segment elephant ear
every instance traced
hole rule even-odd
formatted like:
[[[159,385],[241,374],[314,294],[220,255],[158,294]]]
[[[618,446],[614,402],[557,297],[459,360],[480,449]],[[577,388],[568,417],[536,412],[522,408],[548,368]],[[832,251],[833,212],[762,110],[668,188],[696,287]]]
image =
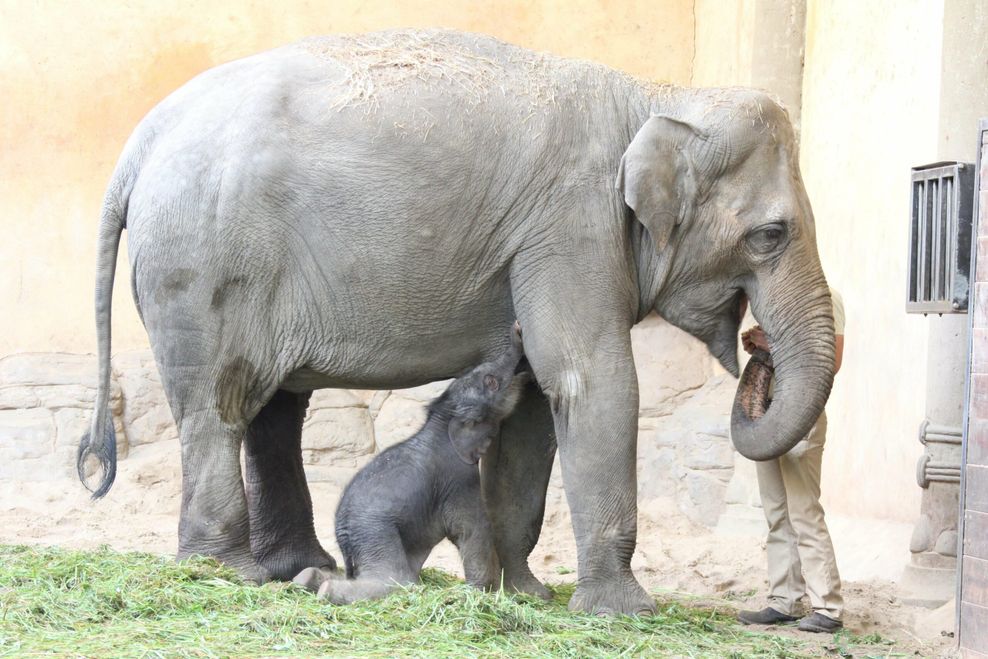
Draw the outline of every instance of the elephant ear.
[[[698,188],[691,148],[703,134],[689,123],[663,115],[652,115],[637,133],[623,155],[615,184],[623,195],[626,204],[634,211],[637,218],[649,231],[659,251],[666,247],[676,226],[691,221],[697,202]]]
[[[449,421],[448,432],[454,450],[459,458],[466,464],[476,464],[484,454],[492,440],[497,429],[496,424],[488,420],[476,420],[454,417]]]

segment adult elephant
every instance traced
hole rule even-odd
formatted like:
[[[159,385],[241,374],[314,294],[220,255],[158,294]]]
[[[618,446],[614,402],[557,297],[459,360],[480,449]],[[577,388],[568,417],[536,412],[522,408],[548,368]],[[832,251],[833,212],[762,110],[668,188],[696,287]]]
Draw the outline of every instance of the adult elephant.
[[[484,486],[508,586],[544,594],[526,561],[538,537],[553,453],[558,444],[579,555],[579,584],[570,606],[590,611],[636,613],[654,606],[629,569],[636,538],[636,447],[638,396],[629,330],[651,310],[702,340],[729,371],[737,374],[736,343],[740,307],[746,295],[771,340],[778,375],[774,403],[759,420],[736,415],[732,436],[741,453],[756,460],[778,456],[804,436],[825,405],[832,380],[834,337],[828,290],[816,253],[813,218],[797,165],[793,133],[784,111],[765,94],[747,90],[692,90],[646,84],[600,65],[534,53],[487,37],[446,31],[402,31],[312,39],[208,70],[152,109],[129,140],[110,183],[100,220],[96,301],[100,374],[95,419],[79,450],[79,472],[90,453],[102,462],[103,474],[94,496],[104,495],[115,476],[115,448],[108,411],[111,287],[121,230],[127,227],[133,291],[181,437],[183,478],[178,556],[213,555],[254,579],[288,578],[305,566],[332,564],[315,537],[300,451],[301,422],[312,390],[325,387],[396,388],[455,376],[506,348],[505,328],[517,317],[524,328],[525,349],[542,391],[531,387],[485,462]]]

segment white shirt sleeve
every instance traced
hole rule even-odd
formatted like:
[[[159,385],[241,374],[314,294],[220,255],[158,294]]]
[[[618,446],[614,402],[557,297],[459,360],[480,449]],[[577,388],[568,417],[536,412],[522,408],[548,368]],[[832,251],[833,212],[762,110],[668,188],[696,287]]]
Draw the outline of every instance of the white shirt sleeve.
[[[835,330],[835,335],[843,335],[845,327],[845,314],[843,301],[839,292],[835,289],[831,287],[830,292],[832,299]]]

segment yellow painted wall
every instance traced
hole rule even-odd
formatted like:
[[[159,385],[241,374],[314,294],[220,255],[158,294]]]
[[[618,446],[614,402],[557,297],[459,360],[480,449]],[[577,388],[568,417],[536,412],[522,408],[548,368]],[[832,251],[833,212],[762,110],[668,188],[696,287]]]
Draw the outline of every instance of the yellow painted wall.
[[[94,352],[93,297],[95,227],[103,189],[126,138],[144,113],[184,81],[212,65],[314,34],[405,26],[444,26],[489,33],[516,43],[569,56],[588,57],[643,76],[686,85],[751,84],[755,55],[753,29],[765,0],[479,0],[284,2],[96,1],[88,3],[0,0],[0,316],[0,355],[22,351]],[[843,291],[848,317],[845,361],[829,406],[830,430],[824,468],[824,492],[829,511],[913,521],[918,510],[919,492],[913,476],[925,396],[927,320],[903,314],[909,166],[937,159],[943,0],[808,0],[805,66],[802,93],[802,167],[816,214],[820,251],[829,279]],[[114,301],[114,351],[144,347],[147,341],[130,300],[126,254],[121,255]]]
[[[920,491],[915,482],[915,462],[922,450],[917,437],[925,406],[928,321],[921,316],[904,314],[911,166],[937,160],[943,12],[942,0],[808,0],[800,165],[815,213],[819,248],[828,280],[843,292],[847,318],[844,360],[828,407],[829,427],[823,474],[825,504],[830,511],[911,521],[918,515]]]
[[[183,0],[94,0],[90,2],[0,0],[0,319],[0,355],[22,351],[94,352],[93,302],[95,229],[102,192],[125,140],[140,118],[168,93],[210,66],[315,34],[364,31],[387,28],[441,26],[488,33],[514,43],[567,56],[591,58],[638,75],[681,84],[689,82],[694,21],[691,0],[474,0],[381,0],[283,1]],[[113,309],[114,351],[147,345],[129,293],[129,273],[124,252],[120,259]]]

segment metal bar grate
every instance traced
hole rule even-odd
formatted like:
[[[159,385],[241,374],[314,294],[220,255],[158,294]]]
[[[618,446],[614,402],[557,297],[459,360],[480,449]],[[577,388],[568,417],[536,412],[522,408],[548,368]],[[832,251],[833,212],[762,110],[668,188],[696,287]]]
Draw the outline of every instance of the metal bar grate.
[[[966,163],[939,163],[913,168],[912,175],[910,245],[906,311],[914,313],[965,313],[968,307],[970,263],[971,227],[971,214],[973,202],[973,167]]]

